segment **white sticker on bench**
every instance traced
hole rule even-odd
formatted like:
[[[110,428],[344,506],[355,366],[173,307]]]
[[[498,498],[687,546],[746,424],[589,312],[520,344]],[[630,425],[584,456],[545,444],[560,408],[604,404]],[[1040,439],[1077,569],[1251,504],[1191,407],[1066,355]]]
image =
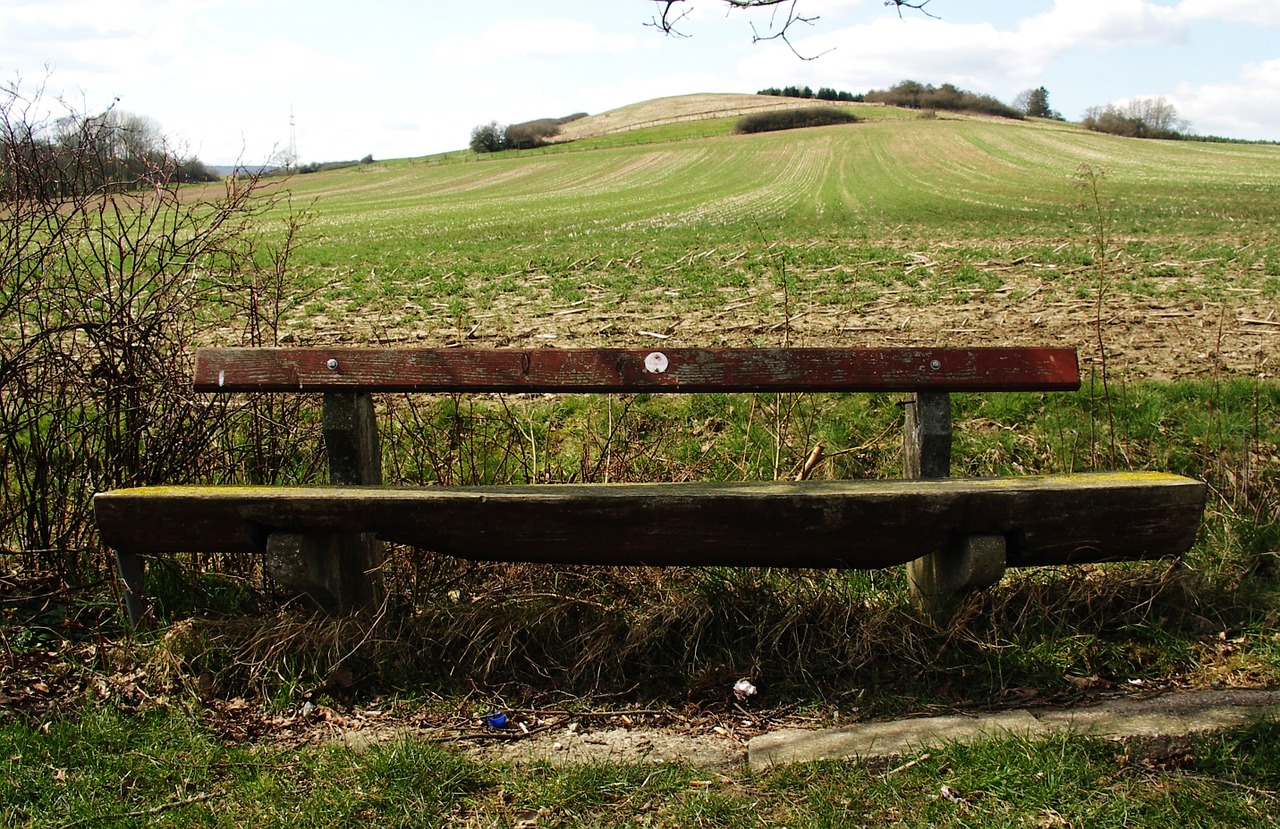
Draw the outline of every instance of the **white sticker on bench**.
[[[669,365],[669,361],[666,355],[660,352],[652,352],[646,356],[644,363],[646,372],[658,374],[665,372]]]

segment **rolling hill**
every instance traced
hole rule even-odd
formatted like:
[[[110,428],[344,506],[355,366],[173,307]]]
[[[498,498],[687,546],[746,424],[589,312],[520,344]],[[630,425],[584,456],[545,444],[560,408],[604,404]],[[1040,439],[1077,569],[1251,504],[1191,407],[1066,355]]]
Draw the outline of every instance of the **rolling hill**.
[[[864,123],[748,136],[731,134],[736,114],[754,106],[797,104],[758,96],[688,96],[638,104],[571,123],[580,140],[539,150],[401,160],[296,178],[289,184],[296,199],[313,199],[318,218],[300,260],[318,296],[295,319],[301,337],[350,337],[373,316],[388,337],[452,342],[466,335],[493,343],[633,342],[641,330],[698,343],[768,341],[782,329],[813,342],[936,341],[941,335],[969,342],[1063,341],[1088,349],[1097,287],[1106,288],[1113,335],[1138,373],[1156,377],[1209,372],[1214,352],[1233,370],[1250,371],[1272,359],[1268,327],[1280,290],[1280,147],[1134,140],[1096,134],[1059,122],[1013,121],[851,104]],[[1240,330],[1216,348],[1223,318]]]

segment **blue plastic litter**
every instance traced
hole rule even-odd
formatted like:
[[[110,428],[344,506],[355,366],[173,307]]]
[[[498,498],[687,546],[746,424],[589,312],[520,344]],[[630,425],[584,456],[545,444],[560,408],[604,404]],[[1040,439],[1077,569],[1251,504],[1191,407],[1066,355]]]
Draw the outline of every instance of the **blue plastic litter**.
[[[501,712],[494,712],[485,716],[485,722],[491,727],[497,729],[504,728],[507,724],[507,717],[505,713]]]

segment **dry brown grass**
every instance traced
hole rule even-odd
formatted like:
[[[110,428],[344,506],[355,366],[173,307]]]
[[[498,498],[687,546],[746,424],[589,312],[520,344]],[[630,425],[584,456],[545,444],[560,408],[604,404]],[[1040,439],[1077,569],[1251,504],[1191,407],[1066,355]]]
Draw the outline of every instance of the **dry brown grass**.
[[[939,627],[920,617],[905,598],[898,573],[863,576],[827,572],[746,570],[660,570],[641,568],[559,568],[531,565],[461,565],[441,570],[417,606],[385,607],[379,612],[331,618],[288,606],[270,617],[182,621],[163,634],[154,648],[156,666],[173,682],[188,683],[205,693],[275,698],[296,688],[325,688],[336,697],[399,686],[451,694],[484,689],[520,704],[559,695],[727,707],[733,680],[749,676],[774,700],[836,698],[874,688],[880,698],[862,703],[872,710],[897,710],[926,691],[938,705],[998,704],[1011,687],[1045,698],[1074,690],[1066,677],[1091,677],[1092,687],[1122,687],[1132,677],[1151,684],[1205,679],[1185,650],[1160,644],[1165,636],[1209,642],[1239,621],[1241,603],[1224,590],[1217,576],[1163,563],[1051,569],[1015,573],[997,588],[973,595],[961,605],[951,625]],[[1236,648],[1231,670],[1269,677],[1272,669]]]

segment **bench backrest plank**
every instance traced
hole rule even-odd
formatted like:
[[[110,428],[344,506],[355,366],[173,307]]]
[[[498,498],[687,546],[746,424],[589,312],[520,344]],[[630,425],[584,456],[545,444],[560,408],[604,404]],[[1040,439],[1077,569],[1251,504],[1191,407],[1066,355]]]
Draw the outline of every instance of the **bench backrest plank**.
[[[1066,391],[1078,389],[1081,382],[1074,348],[826,348],[514,349],[213,348],[198,350],[194,384],[198,392],[296,391],[313,392],[487,392],[491,393],[572,392],[603,393],[1005,391]]]

